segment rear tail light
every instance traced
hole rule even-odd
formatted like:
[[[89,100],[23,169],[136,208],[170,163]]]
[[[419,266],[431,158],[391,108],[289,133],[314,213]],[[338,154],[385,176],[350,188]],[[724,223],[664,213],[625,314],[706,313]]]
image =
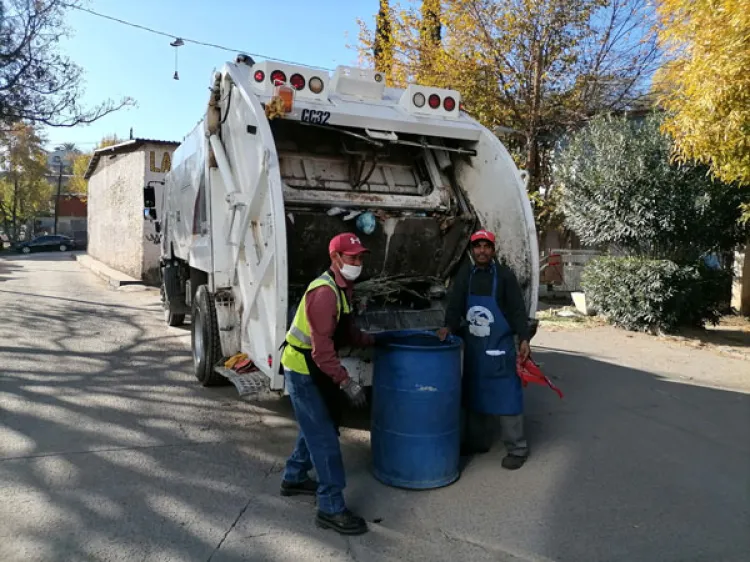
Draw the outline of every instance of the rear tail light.
[[[315,94],[320,94],[324,88],[324,84],[322,80],[318,77],[312,77],[309,82],[309,89]]]
[[[414,94],[413,99],[413,103],[416,107],[420,108],[424,106],[426,101],[424,94],[418,92],[418,93]]]
[[[305,86],[306,80],[302,75],[298,74],[293,74],[290,78],[290,85],[296,90],[302,90]]]
[[[261,70],[257,70],[254,74],[254,77],[255,81],[259,83],[264,81],[265,77],[265,73]]]
[[[279,70],[276,70],[271,73],[271,81],[273,85],[277,85],[286,83],[286,76],[284,72]]]
[[[432,109],[436,109],[440,107],[441,102],[440,98],[437,94],[433,94],[429,96],[429,100],[428,101],[429,105]]]
[[[456,106],[456,103],[453,97],[446,97],[443,103],[443,106],[446,111],[450,112],[454,110]]]

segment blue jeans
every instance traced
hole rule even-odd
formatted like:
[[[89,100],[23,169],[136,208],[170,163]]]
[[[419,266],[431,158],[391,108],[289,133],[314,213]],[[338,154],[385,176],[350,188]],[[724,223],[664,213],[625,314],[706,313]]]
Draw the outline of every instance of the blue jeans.
[[[309,478],[308,473],[314,466],[318,476],[317,502],[318,510],[328,514],[340,513],[346,508],[342,492],[346,485],[343,461],[337,432],[323,399],[311,376],[285,369],[285,381],[300,429],[294,451],[287,461],[283,479],[291,483],[301,483]]]

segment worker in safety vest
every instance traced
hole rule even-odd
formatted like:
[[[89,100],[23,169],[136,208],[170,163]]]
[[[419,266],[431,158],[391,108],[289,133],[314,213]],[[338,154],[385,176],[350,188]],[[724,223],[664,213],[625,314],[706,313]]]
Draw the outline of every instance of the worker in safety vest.
[[[367,402],[362,386],[350,378],[338,357],[337,350],[340,346],[366,347],[376,344],[376,337],[360,331],[354,324],[352,314],[352,288],[362,269],[363,256],[367,251],[355,234],[345,233],[332,238],[329,245],[331,268],[309,284],[288,332],[281,361],[285,371],[285,379],[300,430],[294,451],[287,461],[281,488],[281,495],[317,495],[316,525],[346,534],[361,534],[367,531],[365,520],[347,509],[344,500],[345,476],[338,435],[343,406],[347,398],[354,406],[363,407]],[[320,482],[309,479],[308,472],[314,466]]]
[[[517,358],[524,362],[530,355],[529,328],[526,309],[518,281],[512,270],[495,259],[495,235],[489,231],[481,230],[471,236],[471,248],[474,264],[468,264],[457,273],[449,296],[444,327],[437,333],[443,340],[450,333],[461,335],[465,343],[462,400],[466,415],[465,434],[461,452],[466,455],[489,452],[493,438],[492,424],[498,416],[507,454],[501,463],[504,468],[513,470],[523,466],[529,453],[523,425],[523,395],[521,381],[517,373]],[[518,341],[518,353],[516,349],[516,337]]]

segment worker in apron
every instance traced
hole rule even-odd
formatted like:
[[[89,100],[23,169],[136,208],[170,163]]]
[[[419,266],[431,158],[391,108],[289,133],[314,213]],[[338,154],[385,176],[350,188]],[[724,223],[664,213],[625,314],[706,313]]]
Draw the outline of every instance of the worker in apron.
[[[512,470],[523,467],[529,453],[523,426],[523,391],[516,367],[517,356],[524,360],[530,355],[529,330],[526,309],[518,281],[511,269],[498,263],[495,258],[495,237],[491,232],[480,230],[471,236],[471,246],[474,262],[461,269],[454,280],[446,312],[446,326],[438,332],[442,340],[450,333],[458,333],[464,340],[464,371],[462,389],[462,402],[465,414],[465,427],[462,454],[467,455],[489,452],[493,439],[493,427],[498,421],[507,453],[501,464],[504,468]],[[516,337],[520,343],[516,352]]]

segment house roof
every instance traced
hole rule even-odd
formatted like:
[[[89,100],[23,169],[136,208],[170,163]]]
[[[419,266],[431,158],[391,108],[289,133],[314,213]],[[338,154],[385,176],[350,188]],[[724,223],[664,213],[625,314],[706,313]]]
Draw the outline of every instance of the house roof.
[[[144,145],[148,144],[177,147],[180,143],[173,141],[169,141],[153,139],[136,138],[114,145],[95,150],[84,175],[84,179],[89,180],[95,171],[102,156],[122,154],[136,151]]]

